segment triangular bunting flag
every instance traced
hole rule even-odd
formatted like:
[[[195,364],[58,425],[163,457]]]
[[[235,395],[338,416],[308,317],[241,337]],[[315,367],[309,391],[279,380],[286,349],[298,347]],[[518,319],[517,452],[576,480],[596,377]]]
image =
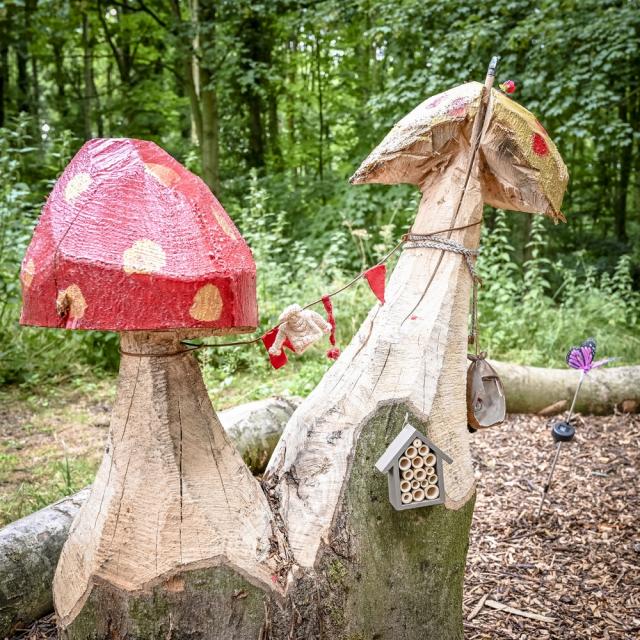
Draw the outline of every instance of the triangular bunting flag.
[[[379,264],[365,271],[364,275],[367,280],[372,291],[383,305],[385,302],[385,289],[386,267],[384,264]]]
[[[285,347],[294,352],[296,352],[288,338],[284,342],[282,350],[279,354],[273,355],[269,353],[269,349],[273,344],[277,336],[279,327],[276,326],[265,334],[262,338],[262,341],[267,351],[271,364],[275,370],[284,366],[289,361],[285,352]]]
[[[340,351],[336,344],[336,324],[331,300],[329,296],[322,296],[322,302],[325,308],[327,315],[327,320],[331,326],[331,331],[329,339],[332,346],[327,352],[327,357],[332,360],[336,360],[340,355]]]

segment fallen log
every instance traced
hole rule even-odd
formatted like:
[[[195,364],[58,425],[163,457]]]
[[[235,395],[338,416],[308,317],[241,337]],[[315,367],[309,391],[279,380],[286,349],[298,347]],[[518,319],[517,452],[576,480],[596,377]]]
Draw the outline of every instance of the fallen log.
[[[557,369],[534,367],[494,361],[489,361],[500,376],[504,386],[508,413],[540,413],[556,405],[555,412],[559,413],[568,407],[575,392],[580,375],[578,371],[569,368]],[[611,413],[616,409],[627,411],[640,403],[640,366],[626,366],[604,368],[591,371],[586,377],[576,403],[576,411],[580,413],[601,415]],[[566,402],[563,409],[562,401]]]
[[[4,637],[17,627],[26,625],[53,610],[52,584],[54,572],[63,545],[67,538],[71,522],[89,494],[91,488],[87,487],[74,495],[63,499],[35,513],[21,519],[0,530],[0,637]]]
[[[53,610],[52,584],[55,568],[72,521],[89,494],[91,488],[87,487],[74,495],[67,497],[0,530],[0,638],[4,638],[11,630],[28,624]],[[219,418],[238,451],[255,474],[263,470],[287,421],[301,400],[294,398],[269,398],[264,400],[248,403],[220,412]]]

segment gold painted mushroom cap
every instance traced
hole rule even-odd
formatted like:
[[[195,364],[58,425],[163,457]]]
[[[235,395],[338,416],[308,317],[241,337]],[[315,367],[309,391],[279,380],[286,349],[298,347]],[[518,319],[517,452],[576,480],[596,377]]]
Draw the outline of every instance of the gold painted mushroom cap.
[[[532,113],[499,91],[492,89],[480,145],[480,158],[484,202],[496,207],[532,213],[542,213],[555,220],[564,220],[560,208],[568,180],[568,171],[555,145],[545,130]],[[468,149],[474,119],[479,107],[483,84],[476,82],[469,82],[429,98],[400,120],[364,161],[351,179],[352,184],[375,183],[391,184],[398,183],[422,184],[431,172],[443,170],[453,155]]]

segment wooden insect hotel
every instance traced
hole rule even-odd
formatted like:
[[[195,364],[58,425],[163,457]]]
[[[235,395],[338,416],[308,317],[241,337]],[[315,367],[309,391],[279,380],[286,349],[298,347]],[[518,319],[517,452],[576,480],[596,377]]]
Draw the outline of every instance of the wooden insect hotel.
[[[389,500],[396,510],[402,510],[444,503],[444,483],[443,462],[452,463],[452,459],[415,428],[407,424],[376,463],[375,468],[388,476]]]

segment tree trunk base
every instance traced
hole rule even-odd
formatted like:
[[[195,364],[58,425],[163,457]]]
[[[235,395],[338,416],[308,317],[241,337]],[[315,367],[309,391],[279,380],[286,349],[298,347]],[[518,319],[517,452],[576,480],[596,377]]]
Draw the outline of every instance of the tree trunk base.
[[[388,501],[387,477],[375,471],[374,463],[395,437],[402,426],[409,408],[403,404],[382,406],[364,425],[356,447],[353,464],[328,537],[321,546],[314,569],[293,569],[295,583],[288,588],[285,610],[271,614],[270,637],[279,640],[451,640],[462,639],[462,593],[465,563],[474,502],[472,497],[460,510],[450,510],[441,505],[397,512]],[[421,430],[427,426],[409,413],[409,422]],[[290,474],[286,481],[296,482]]]
[[[349,480],[328,543],[321,548],[316,583],[298,587],[296,595],[299,611],[305,601],[314,600],[319,607],[317,628],[304,628],[294,638],[327,638],[345,640],[416,640],[454,640],[463,637],[462,616],[462,592],[465,562],[474,503],[473,497],[460,510],[450,510],[442,506],[420,508],[397,512],[388,501],[387,477],[374,469],[378,455],[385,450],[400,430],[408,410],[404,405],[384,406],[364,425],[358,442]],[[426,426],[409,413],[409,423],[423,431]],[[306,615],[307,621],[312,623],[312,615]]]
[[[107,583],[96,584],[81,612],[59,636],[65,640],[109,640],[118,639],[155,640],[169,638],[173,640],[233,640],[248,638],[255,640],[269,637],[264,635],[265,609],[263,592],[227,567],[219,566],[184,572],[159,584],[147,592],[126,593]]]

